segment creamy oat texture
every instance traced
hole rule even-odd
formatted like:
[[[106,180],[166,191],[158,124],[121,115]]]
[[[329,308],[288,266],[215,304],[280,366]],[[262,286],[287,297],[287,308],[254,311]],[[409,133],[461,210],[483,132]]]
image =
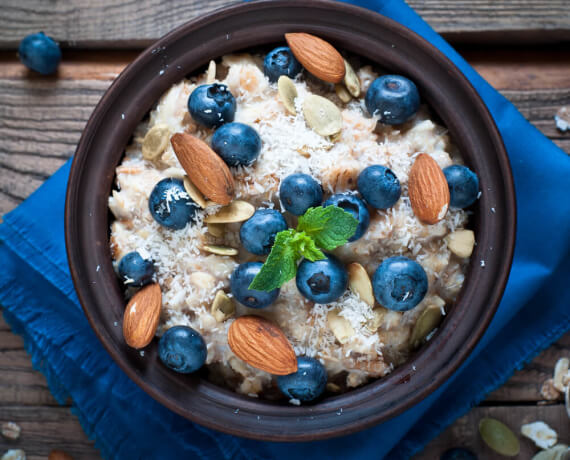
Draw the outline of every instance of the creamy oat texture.
[[[467,212],[451,209],[443,220],[434,225],[424,225],[413,214],[407,191],[408,174],[416,156],[421,152],[431,155],[441,168],[461,161],[444,128],[435,124],[424,107],[407,125],[398,128],[379,126],[366,114],[362,97],[344,105],[336,95],[333,86],[313,79],[304,72],[295,80],[298,93],[296,101],[297,116],[289,115],[279,99],[276,84],[270,84],[263,74],[261,58],[246,55],[225,56],[218,66],[217,82],[228,85],[237,102],[235,120],[253,126],[261,136],[263,147],[257,162],[250,167],[232,168],[236,184],[236,198],[247,201],[258,207],[280,208],[278,193],[279,182],[291,173],[306,172],[321,181],[326,197],[333,193],[355,190],[358,173],[371,164],[384,164],[394,171],[402,184],[402,196],[394,207],[385,211],[372,210],[370,227],[363,237],[333,251],[342,261],[362,263],[370,277],[384,258],[402,254],[419,262],[428,274],[429,290],[423,301],[414,309],[401,313],[387,310],[377,304],[374,309],[348,290],[336,303],[316,305],[301,296],[292,280],[284,285],[276,302],[267,308],[258,311],[236,304],[236,315],[255,314],[271,319],[283,329],[298,355],[317,357],[325,365],[329,375],[329,391],[340,391],[360,385],[372,377],[381,377],[406,360],[412,350],[409,341],[414,323],[428,304],[440,305],[443,312],[450,307],[463,283],[466,260],[452,255],[443,237],[467,224]],[[109,199],[109,208],[117,219],[112,223],[111,246],[115,261],[134,249],[154,261],[164,300],[159,335],[173,325],[188,325],[199,331],[207,344],[211,379],[244,394],[272,397],[272,376],[249,366],[234,355],[228,346],[227,331],[233,319],[218,323],[211,313],[211,303],[220,288],[229,293],[229,277],[237,263],[263,259],[241,250],[238,257],[212,255],[200,249],[206,243],[240,248],[239,224],[226,224],[224,237],[213,237],[202,220],[205,213],[215,212],[217,206],[200,211],[197,223],[176,232],[160,226],[149,214],[148,198],[155,184],[165,177],[183,177],[184,173],[169,143],[164,153],[152,162],[142,158],[141,143],[146,132],[157,124],[169,125],[171,133],[188,132],[209,143],[213,130],[196,126],[187,110],[187,99],[195,86],[206,82],[206,74],[175,85],[163,95],[147,121],[140,124],[121,164],[116,169],[117,189]],[[343,127],[340,137],[332,142],[309,129],[303,117],[302,102],[311,93],[327,97],[342,109]],[[363,94],[377,75],[368,65],[358,70]],[[291,215],[286,217],[292,226],[296,223]],[[337,339],[330,326],[336,327]]]

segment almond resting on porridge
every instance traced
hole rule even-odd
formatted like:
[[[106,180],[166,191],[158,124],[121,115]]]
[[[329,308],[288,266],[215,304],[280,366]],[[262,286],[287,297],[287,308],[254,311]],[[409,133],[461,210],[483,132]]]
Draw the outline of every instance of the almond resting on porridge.
[[[390,373],[431,336],[460,292],[475,239],[467,228],[469,210],[479,190],[476,176],[465,166],[446,129],[432,120],[428,107],[420,104],[416,86],[405,77],[379,74],[369,65],[351,66],[330,44],[308,34],[287,34],[287,44],[263,56],[235,53],[210,64],[207,71],[175,84],[162,96],[146,120],[140,122],[116,172],[116,187],[108,201],[113,217],[109,246],[129,302],[125,315],[125,341],[137,349],[146,346],[155,334],[160,337],[159,354],[165,365],[180,372],[192,372],[205,363],[209,380],[251,397],[286,398],[295,404],[314,399],[325,391],[338,394]],[[352,225],[341,243],[328,247],[314,221],[341,228],[339,218]],[[327,58],[332,72],[321,72],[319,61],[308,63],[312,50]],[[255,283],[265,283],[270,289],[247,289],[258,272]]]

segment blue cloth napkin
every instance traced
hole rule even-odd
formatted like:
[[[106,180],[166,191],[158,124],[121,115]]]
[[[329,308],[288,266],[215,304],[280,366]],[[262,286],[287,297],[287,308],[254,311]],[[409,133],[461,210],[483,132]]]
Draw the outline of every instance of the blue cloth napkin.
[[[52,392],[61,403],[72,398],[74,412],[105,458],[124,459],[172,459],[176,458],[231,459],[343,458],[350,459],[409,458],[455,419],[466,412],[490,391],[503,383],[518,368],[570,328],[570,290],[566,288],[570,275],[570,158],[528,123],[515,108],[484,81],[460,56],[401,0],[360,0],[353,3],[370,8],[411,28],[441,50],[463,71],[487,104],[501,132],[511,160],[518,199],[518,228],[515,257],[509,282],[502,302],[488,330],[475,350],[461,368],[431,396],[394,419],[359,433],[331,440],[287,445],[241,439],[209,430],[184,419],[160,405],[142,391],[115,365],[91,330],[80,308],[69,273],[64,244],[63,210],[69,163],[64,166],[24,203],[6,216],[0,230],[0,302],[4,308],[4,316],[15,332],[23,336],[35,367],[46,375]]]

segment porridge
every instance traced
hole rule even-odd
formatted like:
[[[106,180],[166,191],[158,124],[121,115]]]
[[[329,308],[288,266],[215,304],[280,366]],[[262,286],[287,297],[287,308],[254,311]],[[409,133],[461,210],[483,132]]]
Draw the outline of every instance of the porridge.
[[[140,123],[116,173],[116,187],[108,201],[115,219],[111,226],[110,247],[129,300],[123,326],[127,344],[143,349],[156,333],[160,337],[159,354],[166,365],[180,372],[191,372],[206,364],[210,380],[252,397],[287,397],[294,403],[314,399],[325,390],[338,393],[389,373],[431,336],[461,289],[474,242],[473,231],[466,229],[468,210],[479,190],[476,176],[465,167],[445,128],[434,122],[409,79],[397,76],[381,76],[368,64],[355,69],[326,42],[305,34],[288,34],[288,46],[275,49],[265,57],[246,54],[225,55],[217,64],[212,61],[207,71],[174,85],[161,97],[147,120]],[[325,70],[306,50],[314,49],[330,58]]]

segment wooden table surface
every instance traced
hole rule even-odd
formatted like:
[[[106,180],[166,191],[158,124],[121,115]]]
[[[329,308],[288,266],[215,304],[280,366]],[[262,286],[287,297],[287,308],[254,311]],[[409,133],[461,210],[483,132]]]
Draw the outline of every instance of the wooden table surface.
[[[223,0],[142,0],[137,2],[114,0],[91,2],[87,0],[4,0],[0,17],[0,215],[16,207],[72,155],[87,118],[103,93],[117,75],[137,54],[140,49],[181,23],[230,2]],[[516,105],[526,118],[564,150],[570,154],[570,133],[558,132],[552,118],[559,107],[570,103],[570,3],[566,0],[407,0],[438,31],[456,46],[462,55],[496,88]],[[20,440],[9,442],[0,437],[0,454],[10,448],[24,448],[31,460],[45,458],[53,448],[63,449],[78,459],[100,458],[92,441],[88,440],[68,406],[59,406],[50,394],[43,376],[34,370],[20,338],[12,333],[0,318],[0,422],[15,421],[23,428]],[[430,443],[416,459],[436,459],[449,447],[468,446],[478,453],[480,459],[500,458],[483,445],[477,431],[477,423],[482,416],[497,417],[518,433],[521,424],[538,420],[545,421],[558,432],[560,441],[570,444],[570,423],[561,400],[546,403],[540,394],[541,384],[550,377],[557,358],[570,355],[570,332],[512,376],[509,381]],[[63,61],[57,77],[41,77],[29,72],[18,62],[14,52],[21,37],[40,30],[57,39],[63,46]],[[521,439],[521,459],[529,459],[537,449],[527,439]],[[540,161],[541,152],[536,152],[536,160]]]

